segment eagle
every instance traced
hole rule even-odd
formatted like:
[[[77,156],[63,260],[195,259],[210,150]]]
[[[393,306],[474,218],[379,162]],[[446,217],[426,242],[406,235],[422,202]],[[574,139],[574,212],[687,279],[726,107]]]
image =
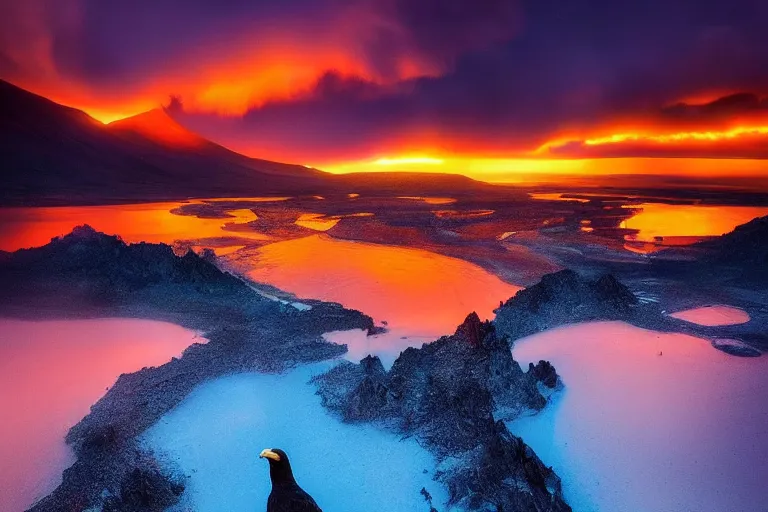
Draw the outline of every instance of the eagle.
[[[280,449],[265,449],[260,454],[260,458],[266,458],[269,464],[272,489],[267,501],[267,512],[322,512],[312,497],[301,488],[295,480],[289,459],[285,452]]]

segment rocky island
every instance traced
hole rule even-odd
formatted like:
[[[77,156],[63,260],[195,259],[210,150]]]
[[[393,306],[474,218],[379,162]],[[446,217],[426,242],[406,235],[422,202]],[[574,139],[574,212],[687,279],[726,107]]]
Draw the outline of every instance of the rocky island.
[[[552,327],[578,321],[630,319],[643,310],[635,296],[612,276],[606,275],[592,281],[568,270],[544,276],[540,283],[519,292],[498,308],[496,320],[483,322],[472,312],[452,335],[402,352],[388,372],[377,357],[368,356],[358,364],[345,362],[313,380],[324,405],[346,422],[374,422],[401,435],[415,436],[433,451],[440,462],[437,477],[448,486],[451,503],[468,510],[505,510],[560,511],[571,510],[563,498],[560,480],[521,439],[511,434],[504,423],[526,413],[544,408],[550,395],[562,385],[554,367],[543,360],[524,371],[512,357],[511,344],[514,340]]]
[[[472,312],[451,336],[445,336],[420,348],[406,348],[387,373],[377,357],[368,356],[358,364],[345,362],[314,379],[324,405],[348,422],[375,422],[402,435],[415,436],[434,452],[440,462],[436,477],[447,485],[451,504],[467,510],[499,510],[571,511],[563,499],[560,480],[521,439],[511,434],[502,419],[510,419],[528,410],[540,410],[546,405],[546,397],[559,383],[554,367],[543,361],[524,372],[512,357],[508,340],[497,336],[494,323],[482,321]]]

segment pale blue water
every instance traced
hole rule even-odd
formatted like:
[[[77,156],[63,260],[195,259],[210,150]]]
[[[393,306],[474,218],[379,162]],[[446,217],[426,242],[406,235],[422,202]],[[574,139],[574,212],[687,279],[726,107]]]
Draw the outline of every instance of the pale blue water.
[[[557,328],[517,341],[512,352],[523,366],[543,358],[552,362],[565,383],[565,392],[541,413],[512,422],[509,428],[531,445],[546,464],[552,465],[563,481],[565,497],[576,512],[766,512],[768,508],[768,357],[738,358],[713,349],[708,341],[690,336],[649,331],[618,322],[600,322]]]
[[[289,455],[297,481],[316,501],[323,510],[335,512],[360,512],[367,511],[396,512],[427,511],[428,507],[419,490],[426,486],[438,505],[447,502],[447,490],[432,480],[435,464],[433,456],[412,439],[403,439],[368,425],[346,425],[327,413],[308,381],[312,376],[336,363],[322,363],[299,368],[283,375],[243,374],[220,378],[200,386],[176,408],[166,415],[145,434],[145,444],[161,454],[188,477],[184,501],[178,506],[178,510],[192,509],[199,512],[228,511],[232,512],[264,510],[271,487],[267,461],[257,458],[263,448],[282,448]]]

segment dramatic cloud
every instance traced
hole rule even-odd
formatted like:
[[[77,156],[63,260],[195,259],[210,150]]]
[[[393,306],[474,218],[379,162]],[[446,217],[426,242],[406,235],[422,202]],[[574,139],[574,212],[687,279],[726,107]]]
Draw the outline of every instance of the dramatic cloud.
[[[533,0],[359,0],[133,0],[0,0],[4,16],[0,18],[0,75],[60,101],[80,107],[106,120],[166,103],[174,95],[169,111],[185,125],[230,147],[256,156],[318,164],[402,154],[480,154],[490,157],[555,157],[674,156],[766,157],[768,116],[768,32],[764,30],[768,4],[761,0],[649,0],[644,2]]]
[[[332,71],[388,85],[412,77],[436,75],[448,69],[459,54],[506,39],[515,34],[516,10],[510,2],[487,1],[476,3],[469,0],[442,2],[315,0],[230,0],[222,1],[176,0],[131,1],[127,0],[2,0],[4,38],[0,42],[0,74],[62,99],[95,106],[95,110],[125,109],[126,96],[134,103],[158,104],[162,97],[171,93],[183,96],[187,105],[198,110],[237,115],[268,100],[288,99],[307,90],[325,72]]]

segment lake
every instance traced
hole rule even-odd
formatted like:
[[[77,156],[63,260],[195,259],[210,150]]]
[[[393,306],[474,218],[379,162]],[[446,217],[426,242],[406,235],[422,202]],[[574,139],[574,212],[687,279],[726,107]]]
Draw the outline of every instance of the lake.
[[[762,512],[750,498],[765,496],[764,475],[768,473],[766,444],[768,369],[765,357],[743,360],[713,349],[708,341],[677,334],[661,334],[612,322],[555,329],[517,342],[514,351],[521,363],[550,359],[567,385],[555,403],[538,415],[519,420],[511,426],[563,477],[566,495],[577,511],[632,511]],[[388,366],[402,350],[453,332],[471,310],[491,319],[493,309],[520,289],[475,264],[422,249],[346,240],[323,233],[355,214],[354,222],[370,222],[364,197],[352,197],[356,210],[318,214],[296,209],[275,221],[281,224],[267,235],[259,232],[262,212],[227,199],[227,218],[200,218],[170,213],[184,202],[113,206],[0,209],[0,250],[42,245],[83,222],[132,242],[191,242],[199,250],[212,239],[231,238],[220,252],[224,266],[232,265],[249,278],[304,297],[338,302],[369,314],[389,332],[369,338],[361,331],[327,333],[328,339],[349,344],[348,359],[358,360],[368,353],[378,353]],[[165,362],[199,339],[194,333],[167,323],[119,319],[57,322],[0,321],[0,382],[5,390],[0,405],[14,413],[2,426],[0,480],[0,510],[17,510],[55,486],[61,470],[73,460],[62,438],[121,373]],[[626,223],[643,238],[684,234],[695,236],[718,234],[768,209],[718,210],[649,203]],[[205,408],[206,397],[224,384],[239,398],[232,405],[265,400],[261,385],[280,387],[297,381],[251,377],[217,383],[195,392],[179,416],[169,415],[165,424],[178,426]],[[494,217],[477,205],[464,208],[450,198],[402,198],[404,205],[450,205],[450,213],[428,214],[429,222],[472,222]],[[749,320],[745,313],[714,307],[683,312],[680,318],[702,324],[736,323]],[[188,425],[189,443],[208,443],[203,431],[211,420],[202,416]],[[309,395],[301,395],[296,403],[308,419],[318,413]],[[248,415],[262,413],[242,411],[249,423],[240,434],[261,431]],[[280,200],[288,209],[291,198],[247,198],[251,204]],[[205,450],[191,453],[182,463],[197,466]],[[171,451],[183,449],[169,445],[167,431],[153,430]],[[236,439],[223,436],[220,449],[232,450]],[[219,481],[207,471],[195,485]],[[698,218],[676,217],[674,212],[697,212]],[[216,501],[218,493],[200,498]],[[216,414],[235,414],[226,408]]]
[[[266,245],[247,256],[248,277],[255,281],[269,284],[300,296],[340,303],[371,315],[379,323],[386,322],[387,334],[368,338],[362,331],[332,334],[329,339],[350,345],[349,359],[359,360],[370,352],[379,353],[386,362],[392,362],[400,351],[453,332],[470,312],[476,311],[482,319],[490,319],[500,302],[515,294],[521,288],[504,282],[475,264],[422,250],[334,239],[326,235],[317,235]]]
[[[311,377],[328,369],[336,363],[324,362],[305,366],[280,375],[248,373],[219,378],[201,385],[143,435],[145,445],[169,465],[189,476],[184,498],[173,510],[248,512],[263,509],[271,488],[268,463],[257,456],[264,448],[281,448],[289,455],[297,481],[325,510],[339,512],[383,511],[390,512],[408,512],[429,509],[419,491],[426,487],[438,505],[447,502],[447,489],[433,480],[436,463],[433,456],[414,439],[404,439],[370,425],[347,425],[329,414],[308,382]]]
[[[768,215],[768,207],[736,206],[722,206],[650,203],[643,203],[635,205],[628,205],[624,208],[638,209],[637,213],[622,223],[622,228],[637,230],[638,234],[630,239],[640,241],[653,241],[658,238],[673,237],[691,238],[717,236],[730,232],[737,226],[748,222],[756,217]]]
[[[0,250],[8,251],[45,245],[54,237],[61,236],[71,232],[73,227],[87,223],[96,230],[109,234],[117,234],[128,243],[145,242],[173,244],[176,240],[194,240],[203,238],[220,237],[229,235],[266,241],[269,237],[254,231],[225,232],[226,224],[241,224],[256,220],[256,215],[248,209],[243,208],[228,210],[229,218],[203,218],[172,214],[171,210],[186,203],[147,203],[143,204],[75,207],[4,208],[0,208]]]
[[[564,381],[565,391],[541,413],[511,422],[510,429],[529,443],[545,463],[552,466],[563,480],[565,498],[577,512],[651,511],[656,512],[765,512],[768,501],[768,407],[768,358],[736,358],[712,348],[709,341],[690,336],[649,331],[618,322],[601,322],[561,327],[516,341],[512,354],[523,366],[543,359],[551,361]]]
[[[120,374],[133,372],[143,367],[160,365],[181,354],[192,343],[206,341],[195,333],[172,324],[148,320],[116,319],[50,321],[32,322],[0,318],[0,404],[4,413],[0,428],[0,511],[20,511],[31,505],[34,499],[44,496],[60,483],[62,471],[74,461],[74,456],[64,440],[67,431],[89,412],[90,408],[116,380]]]

